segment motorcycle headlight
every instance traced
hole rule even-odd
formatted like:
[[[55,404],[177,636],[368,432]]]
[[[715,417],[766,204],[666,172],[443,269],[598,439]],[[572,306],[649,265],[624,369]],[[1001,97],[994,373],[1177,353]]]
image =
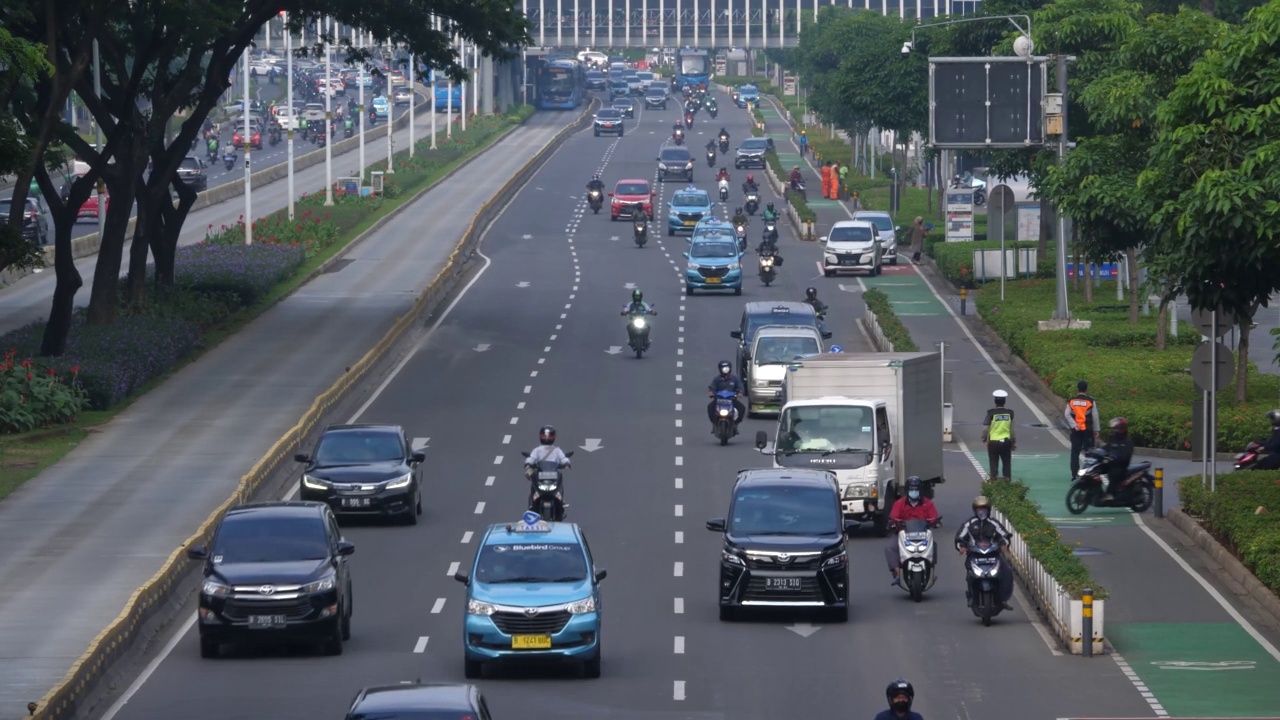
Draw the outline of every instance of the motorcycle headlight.
[[[761,266],[766,267],[771,267],[773,263],[773,258],[769,256],[765,256],[760,258],[760,262]]]
[[[310,583],[305,584],[300,588],[300,592],[306,594],[311,594],[333,590],[336,585],[336,580],[335,576],[331,574]]]
[[[837,567],[847,563],[847,552],[842,551],[836,555],[828,558],[822,563],[822,567],[826,568],[831,567]]]
[[[1082,467],[1078,469],[1077,474],[1078,477],[1083,477],[1087,475],[1090,469],[1089,467]]]
[[[639,329],[643,329],[646,324],[644,318],[640,317],[634,318],[632,323],[635,328]]]
[[[491,604],[479,601],[473,599],[468,601],[467,612],[469,614],[481,616],[492,616],[497,610],[496,606]]]
[[[551,492],[556,490],[556,483],[543,483],[539,482],[537,486],[538,490],[542,492]]]
[[[722,560],[731,564],[735,564],[741,566],[745,566],[745,564],[739,556],[727,550],[722,550]]]
[[[726,408],[718,410],[718,414],[722,417],[726,417],[730,415],[730,410]]]
[[[386,489],[396,489],[406,487],[410,484],[412,477],[412,473],[408,473],[387,483]]]
[[[327,490],[330,486],[327,482],[312,477],[308,475],[304,475],[302,479],[304,487],[315,490]]]
[[[572,615],[591,613],[596,611],[596,603],[594,597],[589,597],[574,602],[568,603],[565,609]]]
[[[201,591],[204,595],[212,597],[226,597],[230,595],[233,589],[230,586],[211,579],[206,579],[202,585]]]

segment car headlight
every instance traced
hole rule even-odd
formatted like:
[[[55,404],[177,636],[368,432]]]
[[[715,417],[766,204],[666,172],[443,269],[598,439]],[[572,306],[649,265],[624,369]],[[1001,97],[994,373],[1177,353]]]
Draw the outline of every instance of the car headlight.
[[[694,271],[698,269],[698,264],[692,260],[687,263],[687,270]]]
[[[740,263],[733,263],[727,266],[728,272],[732,272],[740,270]]]
[[[566,604],[566,610],[572,615],[591,613],[596,611],[596,603],[594,597],[589,597]]]
[[[686,169],[692,169],[694,164],[692,160],[689,160],[686,165]]]
[[[865,485],[851,484],[845,488],[844,495],[844,499],[855,499],[868,497],[869,494],[868,489]]]
[[[300,593],[309,594],[330,591],[336,586],[336,581],[335,576],[331,574],[309,583],[303,585],[300,589]]]
[[[326,490],[331,486],[325,481],[314,478],[308,475],[304,475],[302,480],[305,488],[316,490]]]
[[[211,579],[206,579],[202,585],[201,591],[203,595],[214,597],[226,597],[230,595],[232,591],[231,586],[225,584]]]
[[[635,317],[632,322],[633,326],[638,329],[643,329],[646,324],[645,319],[641,317]]]
[[[741,566],[745,566],[744,561],[738,555],[726,550],[722,550],[722,560],[731,564],[735,564]]]
[[[826,568],[829,567],[837,567],[847,563],[847,552],[843,551],[835,555],[828,558],[822,563],[822,567]]]
[[[663,163],[659,163],[658,165],[658,169],[661,170],[666,170],[667,166]]]
[[[490,616],[496,613],[497,609],[495,605],[479,601],[473,599],[468,601],[467,610],[467,614],[482,616]]]
[[[408,473],[387,483],[386,489],[396,489],[406,487],[411,483],[412,477],[412,473]]]

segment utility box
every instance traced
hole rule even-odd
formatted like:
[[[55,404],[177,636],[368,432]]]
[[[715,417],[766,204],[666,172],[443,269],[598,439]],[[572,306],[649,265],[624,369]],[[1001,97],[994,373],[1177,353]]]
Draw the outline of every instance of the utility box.
[[[1205,406],[1203,394],[1198,393],[1198,397],[1192,402],[1191,453],[1192,462],[1203,462],[1207,450],[1205,442]],[[1216,416],[1209,419],[1216,425]]]

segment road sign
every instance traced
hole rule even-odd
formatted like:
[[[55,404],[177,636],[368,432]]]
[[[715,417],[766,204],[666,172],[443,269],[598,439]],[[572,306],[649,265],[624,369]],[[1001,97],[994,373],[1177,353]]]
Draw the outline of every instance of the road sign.
[[[1191,321],[1203,336],[1211,338],[1224,336],[1233,328],[1233,320],[1219,308],[1217,312],[1216,331],[1215,336],[1214,312],[1207,309],[1194,310],[1191,315]]]
[[[1215,353],[1217,365],[1216,390],[1223,390],[1230,386],[1234,378],[1234,357],[1230,349],[1218,342],[1208,341],[1201,343],[1193,353],[1191,369],[1191,374],[1196,386],[1203,390],[1209,389],[1213,383],[1213,361]]]
[[[1021,148],[1041,146],[1045,142],[1042,104],[1044,93],[1046,70],[1042,61],[1019,57],[930,57],[929,62],[929,91],[930,95],[929,140],[934,147],[961,149]]]

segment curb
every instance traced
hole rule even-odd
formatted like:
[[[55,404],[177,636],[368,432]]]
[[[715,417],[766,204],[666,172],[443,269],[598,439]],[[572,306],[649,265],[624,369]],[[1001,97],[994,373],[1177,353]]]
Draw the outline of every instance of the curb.
[[[323,418],[326,412],[344,397],[423,315],[431,312],[447,299],[464,273],[463,268],[485,231],[508,201],[510,193],[524,183],[571,136],[587,126],[597,102],[593,100],[572,124],[560,131],[478,209],[447,260],[409,311],[399,317],[385,335],[328,389],[319,395],[299,421],[274,443],[271,449],[242,477],[236,490],[211,514],[187,540],[170,553],[160,570],[131,595],[120,615],[91,641],[88,648],[74,663],[60,682],[43,695],[33,716],[39,720],[72,720],[79,704],[115,660],[129,648],[147,620],[166,603],[189,572],[185,555],[187,547],[206,542],[223,514],[233,506],[247,502],[289,454]],[[432,183],[386,217],[395,216],[436,185]],[[381,220],[347,246],[351,248],[379,227]]]
[[[1166,518],[1170,524],[1188,536],[1194,544],[1210,556],[1222,569],[1229,578],[1243,587],[1245,595],[1260,605],[1276,622],[1280,623],[1280,597],[1266,586],[1238,559],[1194,518],[1179,508],[1174,508],[1166,512]]]

